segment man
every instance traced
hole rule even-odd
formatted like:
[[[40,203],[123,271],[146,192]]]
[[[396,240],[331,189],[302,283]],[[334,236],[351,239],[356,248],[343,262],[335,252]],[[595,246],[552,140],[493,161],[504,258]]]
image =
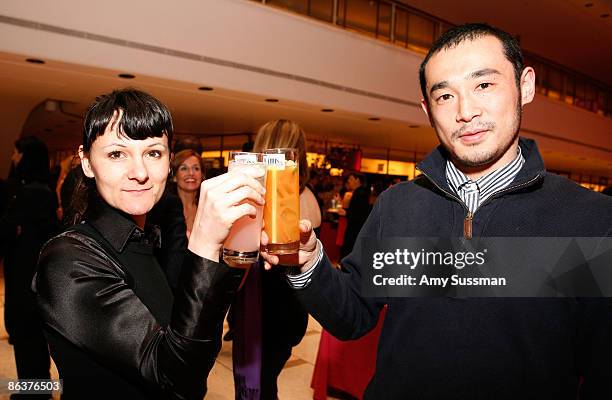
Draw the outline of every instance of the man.
[[[347,225],[344,235],[343,243],[340,256],[344,257],[352,251],[359,232],[366,220],[371,210],[370,202],[370,191],[366,184],[365,176],[356,172],[352,172],[348,174],[347,183],[348,188],[352,193],[348,208],[346,211]]]
[[[354,250],[344,261],[344,271],[334,269],[320,251],[321,244],[310,235],[302,246],[300,271],[289,269],[288,278],[302,304],[327,330],[340,339],[353,339],[362,336],[375,326],[381,308],[386,305],[387,311],[379,343],[375,373],[365,393],[365,399],[554,399],[593,399],[612,398],[612,307],[610,299],[550,298],[368,298],[361,295],[361,273],[367,266],[361,265],[359,237]],[[524,66],[519,45],[509,34],[484,24],[468,24],[451,29],[435,43],[422,63],[420,76],[423,99],[422,104],[442,144],[417,166],[424,174],[413,181],[395,185],[379,197],[359,236],[365,238],[412,237],[545,236],[562,237],[585,236],[604,237],[612,234],[612,203],[609,198],[582,188],[564,178],[546,173],[535,142],[518,137],[522,108],[534,99],[535,70]],[[277,264],[278,258],[263,254],[269,264]],[[308,222],[301,226],[305,237],[308,233]]]

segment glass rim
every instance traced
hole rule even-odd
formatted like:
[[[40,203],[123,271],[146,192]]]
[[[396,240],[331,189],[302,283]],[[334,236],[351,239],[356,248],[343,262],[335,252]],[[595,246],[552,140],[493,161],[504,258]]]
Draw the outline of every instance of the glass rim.
[[[255,152],[237,151],[229,151],[228,153],[228,157],[229,157],[236,154],[265,154],[262,152]]]
[[[263,150],[263,153],[266,154],[271,154],[269,153],[275,154],[279,154],[282,152],[286,152],[291,151],[297,153],[299,152],[298,148],[292,147],[282,147],[278,148],[270,148]]]

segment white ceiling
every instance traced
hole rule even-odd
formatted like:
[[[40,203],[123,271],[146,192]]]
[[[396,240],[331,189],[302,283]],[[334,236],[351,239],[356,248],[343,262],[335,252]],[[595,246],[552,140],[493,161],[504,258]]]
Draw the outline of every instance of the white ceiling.
[[[28,64],[20,55],[0,53],[0,97],[14,99],[61,100],[65,113],[81,115],[95,96],[121,86],[135,86],[151,93],[168,105],[173,114],[176,132],[181,134],[214,135],[234,133],[253,133],[266,121],[278,118],[293,119],[302,125],[310,139],[327,140],[363,147],[366,156],[385,158],[387,148],[396,149],[391,155],[395,159],[413,159],[415,152],[418,159],[438,144],[431,127],[391,120],[369,121],[369,117],[376,116],[338,111],[323,114],[318,107],[309,104],[284,101],[269,104],[262,96],[220,89],[205,92],[188,83],[143,76],[130,81],[117,78],[118,71],[87,67],[48,60],[44,65]],[[610,83],[609,67],[612,63],[612,53],[606,43],[612,43],[611,20],[599,18],[600,13],[610,12],[612,0],[592,1],[593,7],[586,9],[583,1],[525,0],[494,2],[482,0],[449,1],[404,0],[404,2],[454,23],[483,20],[519,35],[524,48]],[[51,149],[74,149],[80,140],[82,121],[77,117],[59,112],[48,112],[42,103],[31,115],[24,128],[24,133],[41,135],[49,144]],[[584,159],[580,154],[568,154],[543,151],[549,169],[576,171],[595,176],[612,176],[612,161]],[[235,145],[247,139],[245,135],[226,139],[225,145]],[[216,145],[216,138],[205,143]]]
[[[265,122],[273,119],[284,118],[295,120],[301,124],[311,139],[327,140],[372,147],[371,151],[379,150],[381,155],[386,154],[386,147],[426,153],[438,143],[431,127],[418,126],[391,120],[369,121],[370,116],[340,111],[325,113],[313,105],[284,101],[274,103],[266,102],[265,98],[251,94],[218,89],[211,91],[200,91],[196,86],[183,82],[140,76],[133,80],[127,80],[116,77],[120,72],[50,61],[43,65],[29,64],[20,56],[0,52],[0,96],[10,96],[14,98],[25,96],[35,96],[42,99],[62,100],[63,111],[48,112],[42,103],[34,111],[24,126],[24,134],[35,134],[41,136],[48,142],[51,149],[66,149],[74,146],[80,141],[81,119],[66,114],[82,115],[95,96],[121,86],[134,86],[149,92],[167,104],[173,115],[176,132],[180,134],[214,135],[236,133],[253,133]]]

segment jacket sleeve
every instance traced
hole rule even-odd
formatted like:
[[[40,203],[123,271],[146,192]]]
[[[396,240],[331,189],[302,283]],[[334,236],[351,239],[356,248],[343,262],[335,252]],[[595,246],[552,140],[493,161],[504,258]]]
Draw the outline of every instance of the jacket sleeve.
[[[221,347],[222,322],[234,293],[241,280],[243,272],[189,253],[186,258],[180,287],[176,294],[170,326],[161,328],[147,308],[128,285],[122,272],[93,241],[64,234],[50,241],[41,253],[38,270],[33,283],[41,312],[47,326],[63,336],[104,365],[126,376],[140,377],[150,384],[158,387],[171,398],[186,399],[201,399],[206,391],[206,378]]]
[[[352,252],[342,260],[342,269],[336,269],[325,255],[312,274],[310,284],[304,288],[295,290],[296,295],[306,310],[328,331],[337,338],[343,340],[356,339],[366,334],[376,326],[380,310],[384,304],[384,299],[366,298],[361,295],[361,244],[363,238],[380,236],[380,199],[378,200],[360,232]]]

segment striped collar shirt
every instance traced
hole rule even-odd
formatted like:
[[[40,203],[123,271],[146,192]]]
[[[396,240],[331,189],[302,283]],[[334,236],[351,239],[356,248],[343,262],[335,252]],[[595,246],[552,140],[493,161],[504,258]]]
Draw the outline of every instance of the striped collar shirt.
[[[474,213],[480,205],[498,191],[507,187],[513,181],[525,162],[519,145],[517,157],[513,161],[501,168],[483,176],[474,181],[469,178],[459,170],[455,166],[450,160],[447,160],[446,167],[446,178],[450,187],[460,198],[465,204],[470,212]]]

